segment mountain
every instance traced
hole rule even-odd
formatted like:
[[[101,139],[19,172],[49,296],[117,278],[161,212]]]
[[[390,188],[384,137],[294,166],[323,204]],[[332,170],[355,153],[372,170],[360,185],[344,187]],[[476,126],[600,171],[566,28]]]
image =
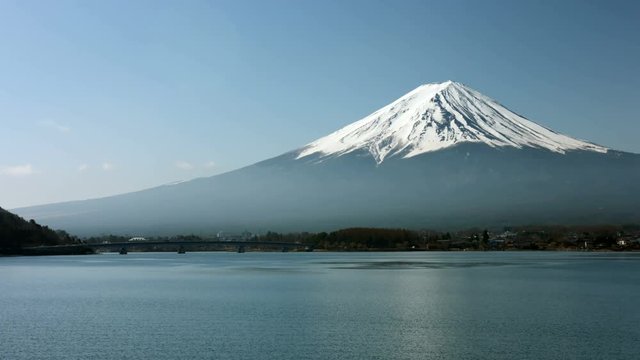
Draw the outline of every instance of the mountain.
[[[423,85],[368,116],[297,150],[228,173],[106,198],[54,204],[16,209],[18,213],[81,235],[101,233],[134,234],[214,233],[218,231],[305,231],[331,230],[342,227],[365,226],[449,229],[456,227],[513,225],[537,223],[619,223],[640,221],[640,155],[618,151],[560,134],[530,121],[465,85],[449,82]]]

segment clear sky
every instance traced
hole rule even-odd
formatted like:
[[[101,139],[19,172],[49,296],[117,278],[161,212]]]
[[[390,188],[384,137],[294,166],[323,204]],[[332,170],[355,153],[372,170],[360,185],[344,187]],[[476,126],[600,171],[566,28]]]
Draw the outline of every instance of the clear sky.
[[[84,1],[0,0],[0,206],[7,208],[109,195],[232,170],[292,150],[361,118],[423,83],[457,80],[492,97],[518,113],[560,132],[621,150],[640,153],[640,119],[636,110],[640,101],[640,1],[474,1],[314,1],[194,1]]]

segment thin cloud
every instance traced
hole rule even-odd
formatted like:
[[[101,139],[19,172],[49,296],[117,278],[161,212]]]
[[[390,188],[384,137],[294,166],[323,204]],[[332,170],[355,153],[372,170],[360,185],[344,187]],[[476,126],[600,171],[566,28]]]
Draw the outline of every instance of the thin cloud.
[[[211,161],[206,162],[203,166],[204,168],[209,169],[210,169],[216,166],[215,162]]]
[[[61,133],[68,133],[72,130],[71,129],[70,127],[59,123],[53,120],[44,120],[39,122],[39,125],[48,128],[53,129]]]
[[[88,170],[89,166],[86,164],[82,164],[78,166],[77,171],[80,172],[86,172],[84,171]]]
[[[110,171],[114,169],[114,164],[110,162],[104,162],[101,167],[105,171]]]
[[[23,176],[27,176],[32,175],[36,173],[35,169],[33,168],[31,164],[23,164],[25,165],[8,166],[1,168],[0,172],[5,175],[18,177]]]
[[[192,165],[191,163],[184,161],[177,161],[175,164],[176,167],[183,170],[190,170],[194,169],[193,163]]]

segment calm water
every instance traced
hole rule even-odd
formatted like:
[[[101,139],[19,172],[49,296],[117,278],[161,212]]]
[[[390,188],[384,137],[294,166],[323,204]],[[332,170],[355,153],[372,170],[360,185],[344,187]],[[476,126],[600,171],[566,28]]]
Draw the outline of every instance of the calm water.
[[[0,258],[0,359],[428,359],[638,359],[640,352],[640,253],[496,253],[188,253],[184,255],[165,253],[140,253],[80,256]]]

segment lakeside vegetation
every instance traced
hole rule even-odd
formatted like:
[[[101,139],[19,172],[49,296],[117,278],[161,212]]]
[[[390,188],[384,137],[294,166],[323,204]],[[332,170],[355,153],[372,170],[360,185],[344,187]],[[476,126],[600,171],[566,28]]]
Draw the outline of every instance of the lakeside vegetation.
[[[245,232],[240,234],[194,235],[186,235],[147,237],[146,240],[158,243],[202,242],[190,251],[229,250],[234,248],[221,246],[221,242],[238,242],[247,241],[265,243],[292,243],[305,245],[299,249],[312,249],[318,251],[476,251],[499,250],[551,250],[640,251],[640,224],[625,225],[571,226],[527,226],[507,227],[499,229],[472,229],[450,232],[427,230],[392,229],[382,228],[350,228],[327,232],[312,233],[308,232],[288,233],[268,232],[261,234],[252,234]],[[85,254],[95,252],[91,247],[83,245],[119,243],[126,243],[135,236],[105,235],[82,238],[75,237],[62,230],[54,230],[18,216],[0,208],[0,255],[28,255],[33,253],[28,248],[44,246],[51,247],[47,252],[37,254]],[[173,251],[173,247],[164,247],[160,244],[146,250],[149,251]],[[257,250],[269,250],[273,251],[274,247],[252,246]],[[145,244],[137,242],[130,245],[134,246]],[[211,247],[206,243],[212,242]]]
[[[51,246],[80,244],[81,240],[73,236],[62,230],[53,230],[46,226],[41,225],[32,220],[27,221],[19,216],[0,208],[0,255],[20,255],[25,253],[24,248],[40,246]],[[88,253],[93,252],[89,249],[85,248],[74,248],[65,250],[64,253],[74,252],[79,253]]]
[[[263,234],[251,234],[245,233],[236,235],[214,236],[189,235],[150,237],[145,240],[156,242],[179,242],[200,241],[206,244],[199,246],[198,250],[212,250],[220,247],[206,247],[207,241],[217,242],[222,241],[236,242],[247,241],[270,243],[294,243],[303,244],[316,251],[462,251],[521,250],[550,250],[581,251],[585,250],[604,251],[640,251],[640,225],[600,225],[598,226],[523,226],[498,229],[470,229],[452,232],[420,230],[373,228],[351,228],[328,232],[311,233],[307,232],[289,233],[267,232]],[[104,235],[82,239],[87,243],[126,243],[131,236]]]
[[[257,236],[258,239],[268,241],[297,241],[305,243],[317,250],[340,251],[368,251],[372,250],[401,251],[449,251],[464,250],[468,251],[503,250],[608,250],[615,251],[640,250],[640,225],[564,226],[523,226],[489,230],[485,229],[470,229],[452,232],[425,230],[415,231],[404,229],[354,228],[329,232],[288,234],[268,233],[263,236]]]

